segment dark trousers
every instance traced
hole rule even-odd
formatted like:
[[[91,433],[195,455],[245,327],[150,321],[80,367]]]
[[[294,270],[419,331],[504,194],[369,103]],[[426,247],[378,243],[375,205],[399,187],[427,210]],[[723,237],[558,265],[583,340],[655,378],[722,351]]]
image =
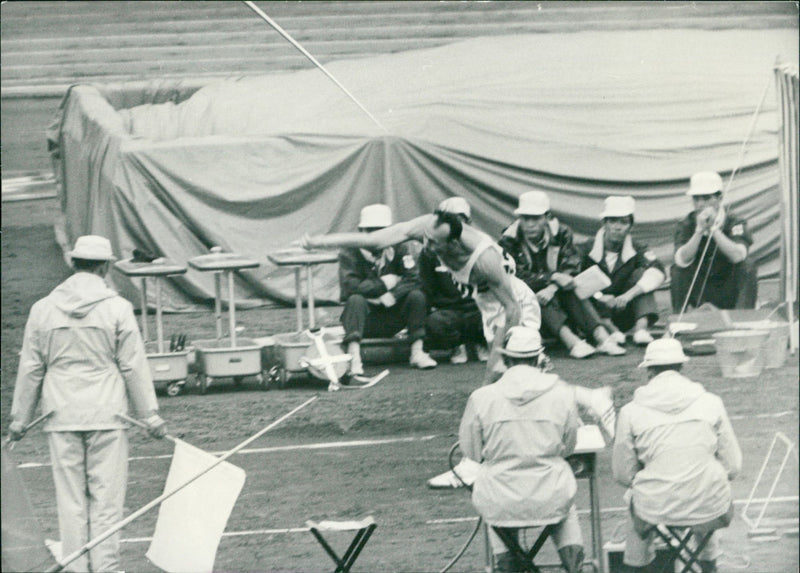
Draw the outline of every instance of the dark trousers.
[[[559,290],[549,303],[541,308],[543,330],[553,337],[557,337],[562,327],[566,324],[582,333],[585,337],[591,336],[594,331],[600,324],[597,315],[587,311],[585,304],[577,297],[573,291],[567,291]]]
[[[698,307],[707,301],[720,309],[751,309],[755,308],[757,297],[757,270],[751,262],[746,260],[734,266],[731,275],[722,277],[718,276],[710,277],[703,288],[704,277],[702,272],[697,276],[687,307]],[[673,264],[670,270],[671,280],[670,289],[672,310],[674,314],[680,313],[688,294],[695,271],[694,267],[681,268]]]
[[[462,307],[441,309],[434,310],[427,316],[425,329],[426,333],[426,348],[432,350],[446,350],[454,348],[460,344],[474,344],[485,343],[483,335],[483,328],[481,314],[476,305]]]
[[[374,338],[391,337],[404,328],[408,328],[408,335],[411,342],[425,338],[425,320],[427,312],[426,298],[422,290],[413,290],[393,306],[388,308],[381,305],[370,304],[364,296],[357,294],[351,295],[345,303],[341,319],[345,332],[344,343],[359,341],[363,338]]]

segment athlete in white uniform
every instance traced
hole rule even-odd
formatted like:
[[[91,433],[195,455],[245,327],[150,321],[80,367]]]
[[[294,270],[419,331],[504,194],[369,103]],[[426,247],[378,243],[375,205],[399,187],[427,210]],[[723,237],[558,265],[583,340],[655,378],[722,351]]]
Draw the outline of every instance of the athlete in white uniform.
[[[439,209],[432,214],[424,215],[368,233],[340,233],[312,236],[305,234],[299,243],[306,249],[352,247],[381,249],[410,240],[418,240],[430,246],[459,283],[473,287],[476,301],[482,313],[486,340],[492,344],[483,384],[492,383],[503,372],[501,350],[507,328],[521,324],[539,329],[541,321],[540,308],[535,294],[520,280],[513,276],[513,260],[506,258],[501,248],[488,235],[464,222],[457,214]],[[593,416],[597,418],[608,435],[613,437],[616,418],[610,388],[592,389],[574,385],[577,403],[581,405]],[[450,472],[429,480],[430,487],[458,487],[463,484]],[[463,468],[458,475],[466,478]]]

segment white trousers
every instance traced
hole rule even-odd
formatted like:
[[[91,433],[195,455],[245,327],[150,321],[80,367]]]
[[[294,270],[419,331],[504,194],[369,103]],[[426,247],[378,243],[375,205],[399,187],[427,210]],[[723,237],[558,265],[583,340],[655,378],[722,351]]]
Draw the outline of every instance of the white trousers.
[[[125,430],[102,431],[68,432],[49,432],[49,442],[58,513],[62,554],[65,558],[122,520],[126,490],[128,469],[128,438]],[[119,545],[120,534],[116,533],[70,564],[64,569],[75,572],[103,572],[120,570]]]

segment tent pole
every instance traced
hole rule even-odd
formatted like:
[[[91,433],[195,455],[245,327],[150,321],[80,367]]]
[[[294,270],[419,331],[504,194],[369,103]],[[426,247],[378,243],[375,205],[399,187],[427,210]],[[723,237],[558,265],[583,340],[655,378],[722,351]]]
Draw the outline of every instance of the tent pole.
[[[317,67],[343,91],[378,127],[388,134],[389,132],[344,86],[319,62],[295,40],[279,25],[255,5],[252,1],[244,0],[244,4],[246,5],[280,34],[313,63]]]

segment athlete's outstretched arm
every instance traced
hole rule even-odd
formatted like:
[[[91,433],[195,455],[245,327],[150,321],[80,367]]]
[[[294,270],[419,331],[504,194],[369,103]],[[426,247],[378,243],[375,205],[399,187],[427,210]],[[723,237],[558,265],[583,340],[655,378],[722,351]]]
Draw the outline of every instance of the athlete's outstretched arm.
[[[336,233],[311,236],[305,233],[300,242],[301,246],[307,249],[322,248],[357,247],[371,249],[382,249],[411,239],[422,240],[425,227],[435,219],[433,215],[424,215],[408,221],[397,223],[388,227],[368,233],[351,232],[347,233]]]

